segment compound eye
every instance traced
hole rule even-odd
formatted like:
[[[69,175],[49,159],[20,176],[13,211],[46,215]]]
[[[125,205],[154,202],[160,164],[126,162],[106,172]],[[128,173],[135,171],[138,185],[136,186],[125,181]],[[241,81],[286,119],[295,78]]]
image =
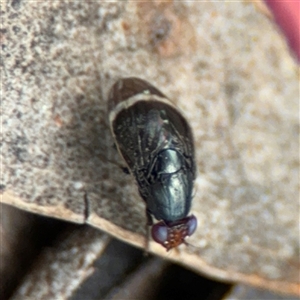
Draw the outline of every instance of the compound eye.
[[[197,220],[195,216],[193,215],[189,217],[189,219],[186,224],[188,229],[187,235],[190,236],[196,231],[197,225]]]
[[[159,223],[153,225],[151,232],[152,234],[152,238],[158,243],[164,245],[165,242],[168,241],[168,228],[163,222],[159,222]]]

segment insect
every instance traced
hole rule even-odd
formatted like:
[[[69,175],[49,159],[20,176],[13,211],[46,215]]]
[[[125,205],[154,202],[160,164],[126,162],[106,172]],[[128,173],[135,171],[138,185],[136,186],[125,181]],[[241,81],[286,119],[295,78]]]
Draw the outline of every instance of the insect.
[[[191,205],[193,186],[196,171],[194,155],[194,149],[192,132],[186,120],[175,106],[157,89],[147,82],[138,78],[123,78],[116,82],[111,89],[108,102],[110,112],[109,116],[110,126],[117,148],[127,165],[131,174],[135,177],[140,194],[146,204],[147,225],[152,226],[151,232],[153,239],[167,249],[167,251],[185,242],[185,238],[195,232],[197,225],[197,218],[192,215],[188,216]],[[153,215],[160,222],[153,224]]]

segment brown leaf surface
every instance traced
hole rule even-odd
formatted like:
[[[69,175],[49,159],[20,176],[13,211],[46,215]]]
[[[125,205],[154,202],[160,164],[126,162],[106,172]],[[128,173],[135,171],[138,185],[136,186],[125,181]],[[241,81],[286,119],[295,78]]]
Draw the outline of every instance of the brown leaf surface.
[[[289,53],[283,39],[269,20],[255,10],[252,4],[238,3],[119,2],[115,3],[24,2],[12,1],[2,5],[3,23],[1,34],[2,52],[2,93],[3,97],[2,136],[3,190],[2,201],[33,212],[81,223],[86,222],[130,243],[143,247],[145,243],[145,207],[137,192],[133,179],[121,172],[118,166],[122,163],[113,147],[113,141],[107,125],[107,94],[112,84],[120,77],[138,76],[154,84],[184,111],[194,132],[198,169],[192,213],[197,216],[199,224],[198,230],[189,241],[194,247],[183,247],[168,254],[158,245],[151,243],[151,251],[201,272],[223,279],[233,280],[294,294],[299,293],[299,103],[298,69]]]

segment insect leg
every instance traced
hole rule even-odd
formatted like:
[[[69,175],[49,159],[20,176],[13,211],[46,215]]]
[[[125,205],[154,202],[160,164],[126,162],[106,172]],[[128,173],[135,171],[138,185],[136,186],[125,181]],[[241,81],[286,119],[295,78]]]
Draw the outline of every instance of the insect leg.
[[[146,231],[147,235],[146,233],[145,248],[145,255],[148,255],[149,251],[149,242],[151,237],[150,232],[150,226],[154,225],[153,224],[153,219],[151,214],[149,210],[147,208],[146,211],[146,216],[147,220],[146,225]]]

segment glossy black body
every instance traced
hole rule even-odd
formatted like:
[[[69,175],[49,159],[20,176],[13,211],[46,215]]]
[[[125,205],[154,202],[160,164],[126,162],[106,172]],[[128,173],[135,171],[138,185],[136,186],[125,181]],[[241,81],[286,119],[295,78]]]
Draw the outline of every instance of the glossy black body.
[[[109,99],[115,108],[110,115],[111,128],[119,151],[137,182],[140,194],[146,203],[148,213],[154,215],[156,219],[165,221],[166,225],[186,217],[189,212],[192,198],[193,184],[195,177],[195,168],[193,138],[191,130],[186,120],[174,105],[170,103],[162,93],[145,81],[135,78],[127,78],[114,84]]]

